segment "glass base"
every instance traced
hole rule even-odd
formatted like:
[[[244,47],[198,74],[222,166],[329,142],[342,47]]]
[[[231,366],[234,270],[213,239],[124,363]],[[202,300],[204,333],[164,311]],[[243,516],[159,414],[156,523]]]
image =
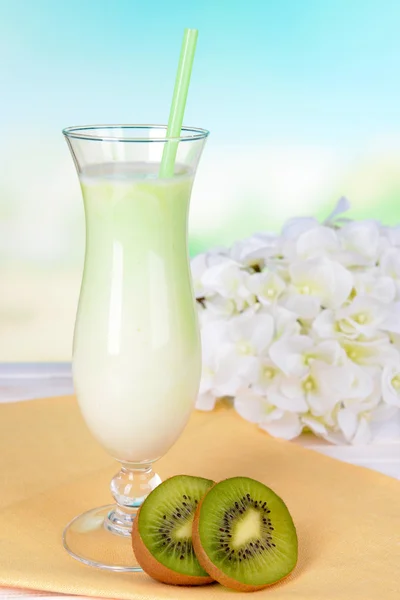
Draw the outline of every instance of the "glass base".
[[[85,512],[72,520],[66,527],[63,533],[63,544],[70,556],[89,566],[112,571],[125,572],[138,572],[143,571],[135,559],[132,547],[130,529],[118,519],[118,510],[115,503]]]

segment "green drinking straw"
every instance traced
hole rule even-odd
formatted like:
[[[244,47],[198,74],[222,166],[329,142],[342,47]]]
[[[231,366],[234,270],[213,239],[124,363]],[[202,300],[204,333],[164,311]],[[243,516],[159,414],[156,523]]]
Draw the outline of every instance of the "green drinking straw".
[[[166,134],[168,138],[178,138],[180,137],[190,80],[198,34],[198,30],[194,29],[185,29],[184,33],[175,85]],[[176,156],[178,146],[178,142],[174,141],[166,141],[164,145],[162,160],[159,173],[159,178],[168,178],[173,176]]]

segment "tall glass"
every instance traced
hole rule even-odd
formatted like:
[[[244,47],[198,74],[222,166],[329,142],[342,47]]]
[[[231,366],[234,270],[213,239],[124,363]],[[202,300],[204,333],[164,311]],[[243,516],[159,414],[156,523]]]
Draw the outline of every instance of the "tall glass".
[[[114,504],[92,509],[77,517],[66,527],[63,538],[64,546],[72,556],[89,565],[115,570],[130,571],[140,570],[131,549],[130,538],[133,518],[147,494],[160,483],[160,477],[153,471],[152,464],[167,452],[180,435],[188,420],[198,392],[201,362],[200,343],[188,258],[187,233],[189,203],[194,177],[208,131],[195,128],[182,128],[181,138],[166,138],[166,126],[119,125],[74,127],[63,130],[79,175],[85,208],[86,230],[85,263],[74,334],[73,365],[74,386],[82,414],[92,434],[122,467],[110,483]],[[171,144],[176,154],[174,174],[167,179],[158,177],[165,144]]]

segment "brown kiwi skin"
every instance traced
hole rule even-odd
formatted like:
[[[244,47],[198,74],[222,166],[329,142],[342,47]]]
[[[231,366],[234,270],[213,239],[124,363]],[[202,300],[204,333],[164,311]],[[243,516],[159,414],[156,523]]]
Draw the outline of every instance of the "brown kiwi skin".
[[[215,581],[210,577],[196,576],[192,576],[179,573],[170,569],[158,561],[149,551],[141,538],[139,530],[138,521],[140,510],[133,521],[132,534],[132,545],[135,556],[139,564],[147,574],[157,581],[168,584],[182,586],[195,586],[213,583]]]
[[[201,500],[196,510],[193,522],[192,533],[192,542],[197,559],[202,567],[214,580],[228,588],[243,592],[252,592],[264,589],[270,586],[275,585],[287,578],[290,573],[278,581],[262,585],[251,585],[240,582],[228,576],[215,566],[206,553],[201,544],[199,532],[199,524],[201,508],[204,500],[208,493],[215,486],[212,486]]]

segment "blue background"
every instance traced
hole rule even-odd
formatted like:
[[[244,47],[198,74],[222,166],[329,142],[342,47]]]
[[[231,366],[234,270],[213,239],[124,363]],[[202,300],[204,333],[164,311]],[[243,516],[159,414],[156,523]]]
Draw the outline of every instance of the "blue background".
[[[32,125],[52,134],[67,123],[166,121],[183,27],[198,27],[200,35],[186,119],[188,123],[204,123],[212,130],[215,140],[258,143],[263,139],[334,143],[360,145],[385,130],[392,133],[399,130],[399,37],[400,3],[395,0],[204,0],[200,1],[70,0],[63,2],[52,0],[2,2],[1,37],[2,63],[2,111],[6,126]]]
[[[393,0],[167,0],[140,1],[132,0],[16,0],[0,2],[1,99],[0,184],[0,274],[3,290],[0,300],[0,360],[68,358],[82,262],[84,242],[83,214],[76,175],[60,131],[66,125],[93,123],[166,122],[184,27],[198,27],[199,38],[185,120],[186,124],[209,128],[212,133],[203,157],[193,196],[191,219],[191,250],[193,254],[215,244],[228,244],[257,230],[278,229],[286,218],[300,214],[327,215],[340,195],[347,195],[352,203],[351,216],[380,218],[387,223],[400,222],[400,117],[399,38],[400,2]]]

